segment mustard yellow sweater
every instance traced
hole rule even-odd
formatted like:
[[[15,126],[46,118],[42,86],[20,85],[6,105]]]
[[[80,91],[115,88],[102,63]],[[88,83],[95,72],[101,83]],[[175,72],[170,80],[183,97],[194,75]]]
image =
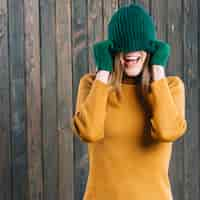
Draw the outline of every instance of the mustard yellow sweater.
[[[152,107],[152,116],[149,120],[151,126],[146,126],[146,115],[142,104],[136,92],[136,84],[126,83],[122,82],[123,99],[119,106],[115,106],[112,103],[114,96],[110,89],[110,85],[99,80],[95,79],[95,73],[87,73],[80,78],[76,106],[76,111],[72,118],[72,125],[73,133],[88,145],[89,167],[89,174],[83,200],[173,200],[168,173],[169,164],[172,151],[172,144],[186,132],[187,126],[185,115],[185,95],[184,82],[177,76],[170,76],[151,82],[151,93],[149,93],[149,101]]]

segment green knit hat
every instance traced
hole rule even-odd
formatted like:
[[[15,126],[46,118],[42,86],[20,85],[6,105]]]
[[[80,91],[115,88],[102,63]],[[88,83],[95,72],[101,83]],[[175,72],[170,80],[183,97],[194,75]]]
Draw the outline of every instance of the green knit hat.
[[[136,3],[132,3],[132,4],[127,5],[120,8],[113,14],[108,24],[108,39],[112,41],[114,45],[114,49],[111,49],[115,52],[123,51],[123,52],[127,53],[132,51],[136,51],[143,50],[150,52],[154,52],[150,44],[152,40],[156,40],[156,30],[152,16],[148,14],[148,13],[142,5]]]

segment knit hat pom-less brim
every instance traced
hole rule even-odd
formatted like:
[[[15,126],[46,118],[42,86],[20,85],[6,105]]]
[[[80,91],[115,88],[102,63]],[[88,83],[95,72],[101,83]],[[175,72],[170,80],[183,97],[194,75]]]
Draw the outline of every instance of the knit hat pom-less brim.
[[[148,13],[142,5],[134,3],[132,3],[132,4],[124,6],[118,9],[112,16],[108,24],[108,39],[112,41],[113,43],[114,48],[112,48],[112,52],[117,52],[122,51],[126,53],[133,51],[135,51],[144,50],[149,52],[153,52],[154,50],[153,46],[151,44],[152,41],[156,40],[156,30],[154,22],[152,16],[148,14]]]

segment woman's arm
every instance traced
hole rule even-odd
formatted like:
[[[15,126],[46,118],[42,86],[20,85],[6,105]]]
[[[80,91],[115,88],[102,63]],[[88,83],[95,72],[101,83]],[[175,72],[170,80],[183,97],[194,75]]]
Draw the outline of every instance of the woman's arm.
[[[153,81],[150,86],[152,91],[152,118],[150,119],[151,123],[151,134],[153,138],[159,140],[163,142],[172,142],[176,140],[182,136],[186,132],[187,128],[187,123],[185,117],[185,90],[183,81],[177,76],[168,76],[170,77],[165,77],[158,80]]]
[[[176,140],[182,136],[186,132],[187,128],[187,123],[185,117],[185,90],[183,81],[177,76],[173,76],[165,77],[164,72],[156,73],[155,71],[162,70],[164,68],[156,66],[158,68],[154,67],[154,80],[150,85],[152,93],[152,97],[151,101],[152,107],[152,118],[150,119],[151,125],[151,134],[153,138],[163,142],[172,142]]]
[[[96,142],[104,137],[104,122],[106,114],[106,110],[107,100],[109,92],[111,86],[107,82],[109,74],[108,71],[101,70],[97,72],[95,80],[90,73],[84,75],[80,80],[78,90],[76,105],[76,110],[74,115],[72,118],[72,130],[82,141],[87,142]]]

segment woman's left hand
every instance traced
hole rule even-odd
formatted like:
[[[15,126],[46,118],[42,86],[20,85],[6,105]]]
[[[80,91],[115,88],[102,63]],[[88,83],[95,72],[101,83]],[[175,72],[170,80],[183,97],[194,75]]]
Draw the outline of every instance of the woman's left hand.
[[[153,81],[158,80],[162,78],[165,78],[166,77],[165,72],[165,68],[161,65],[152,65],[152,75]]]
[[[150,63],[152,65],[159,65],[163,67],[164,69],[167,65],[168,60],[170,53],[171,49],[169,44],[163,41],[159,40],[154,40],[156,41],[151,41],[151,44],[154,50],[153,51],[151,54]]]

